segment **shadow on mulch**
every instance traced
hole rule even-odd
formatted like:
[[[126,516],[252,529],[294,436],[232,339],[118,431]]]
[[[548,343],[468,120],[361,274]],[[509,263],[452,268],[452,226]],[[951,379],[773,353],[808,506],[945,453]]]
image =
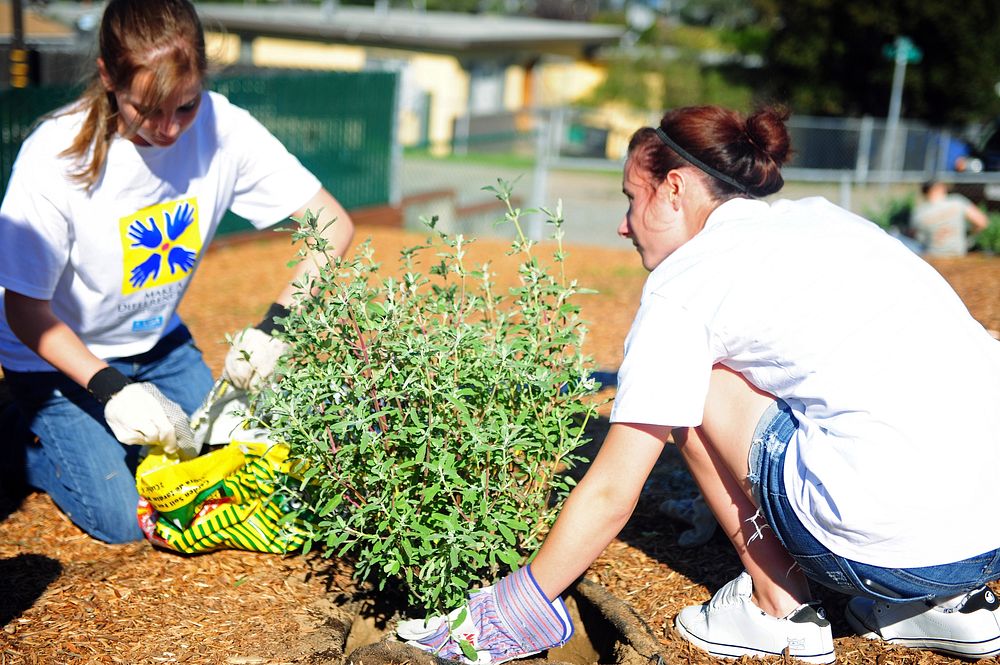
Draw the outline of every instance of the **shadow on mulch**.
[[[29,608],[62,573],[63,568],[59,561],[46,556],[28,553],[16,555],[10,558],[0,559],[0,579],[4,580],[5,591],[0,596],[0,626],[5,625],[22,614]]]

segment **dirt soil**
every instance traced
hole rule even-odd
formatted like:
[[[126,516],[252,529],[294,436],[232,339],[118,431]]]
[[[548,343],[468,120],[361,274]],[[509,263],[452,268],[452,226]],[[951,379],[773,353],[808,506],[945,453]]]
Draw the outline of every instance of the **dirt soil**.
[[[154,549],[146,543],[112,546],[91,539],[66,519],[44,494],[35,493],[0,508],[0,665],[31,663],[186,663],[264,665],[311,662],[328,647],[319,626],[327,609],[358,595],[348,564],[313,556],[281,556],[231,551],[186,557]],[[630,523],[586,575],[635,607],[660,638],[669,662],[697,664],[720,662],[690,647],[671,631],[672,618],[682,607],[708,600],[710,593],[739,572],[738,561],[721,534],[699,547],[681,548],[676,540],[685,527],[662,516],[656,511],[677,473],[669,447]],[[225,351],[224,334],[258,320],[287,277],[286,261],[293,253],[286,235],[259,234],[249,241],[215,244],[181,309],[214,372],[219,373]],[[568,262],[569,275],[601,292],[582,299],[585,318],[593,323],[586,348],[600,369],[613,370],[620,364],[624,336],[636,308],[645,274],[632,250],[573,247]],[[966,302],[973,315],[989,328],[1000,329],[1000,257],[975,255],[933,263]],[[889,648],[853,636],[843,619],[844,596],[819,593],[832,620],[840,664],[927,665],[960,662],[932,653]],[[422,238],[398,230],[361,227],[357,239],[369,237],[386,268],[395,266],[398,250]],[[503,259],[506,244],[483,240],[472,246],[475,261]]]

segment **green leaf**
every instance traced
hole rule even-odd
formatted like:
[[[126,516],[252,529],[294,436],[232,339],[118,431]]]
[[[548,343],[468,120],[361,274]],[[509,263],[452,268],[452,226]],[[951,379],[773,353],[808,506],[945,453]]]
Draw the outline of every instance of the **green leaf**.
[[[343,494],[338,494],[331,498],[317,513],[321,516],[330,515],[343,501]]]
[[[478,660],[479,655],[471,643],[464,639],[460,639],[458,642],[463,655],[469,660],[474,662]]]
[[[516,539],[513,532],[503,524],[496,525],[504,538],[510,545],[514,545],[516,543]]]
[[[468,606],[463,606],[460,611],[456,618],[452,620],[450,628],[453,630],[457,630],[466,619],[468,615]]]
[[[514,566],[521,560],[521,556],[515,551],[506,549],[497,551],[497,556],[501,561],[510,566]]]

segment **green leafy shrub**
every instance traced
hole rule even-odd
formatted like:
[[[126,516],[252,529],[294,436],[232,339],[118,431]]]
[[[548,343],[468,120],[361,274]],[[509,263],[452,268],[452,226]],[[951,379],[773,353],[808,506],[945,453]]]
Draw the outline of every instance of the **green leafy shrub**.
[[[559,472],[581,460],[573,451],[586,442],[583,429],[598,407],[588,359],[580,350],[586,331],[573,297],[583,291],[565,277],[560,213],[544,211],[555,228],[554,274],[532,254],[536,246],[521,233],[520,212],[510,206],[510,186],[501,180],[493,191],[507,206],[506,220],[518,230],[509,252],[518,262],[516,286],[498,289],[489,264],[471,268],[467,262],[467,239],[434,231],[424,244],[401,252],[399,277],[382,276],[371,246],[365,242],[353,259],[333,259],[310,281],[304,284],[281,337],[292,347],[279,369],[282,379],[259,395],[254,412],[265,413],[273,439],[288,443],[302,479],[290,492],[301,491],[305,503],[289,519],[313,513],[308,548],[322,548],[325,556],[350,556],[358,576],[383,586],[391,578],[406,584],[410,603],[437,611],[463,603],[466,590],[522,563],[537,548],[573,481]],[[292,236],[303,242],[300,258],[310,249],[328,250],[313,215],[307,215]]]
[[[864,216],[875,223],[883,229],[887,231],[894,227],[901,230],[909,228],[909,222],[912,210],[915,205],[913,194],[891,199],[879,208],[866,210]]]
[[[980,250],[996,254],[1000,254],[1000,214],[992,213],[989,216],[989,225],[982,231],[977,234],[974,239],[974,246]]]

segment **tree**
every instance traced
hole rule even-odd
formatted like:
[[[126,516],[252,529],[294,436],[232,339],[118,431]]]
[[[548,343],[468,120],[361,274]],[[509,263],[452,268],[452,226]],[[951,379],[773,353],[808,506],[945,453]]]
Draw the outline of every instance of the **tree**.
[[[885,115],[888,105],[894,64],[882,52],[898,36],[907,35],[923,52],[923,59],[907,68],[902,111],[908,118],[920,118],[935,124],[960,123],[988,118],[1000,112],[1000,97],[997,92],[1000,68],[1000,14],[996,10],[996,0],[971,0],[958,4],[935,0],[892,0],[876,3],[866,0],[755,0],[763,21],[773,29],[764,51],[769,75],[761,96],[788,103],[793,112],[826,115]]]
[[[579,104],[598,106],[611,102],[638,111],[661,112],[665,108],[697,104],[717,104],[747,111],[752,106],[753,96],[751,73],[740,65],[740,46],[720,29],[701,26],[685,25],[662,17],[637,35],[636,42],[607,55],[607,78]],[[622,20],[605,16],[603,20]]]

